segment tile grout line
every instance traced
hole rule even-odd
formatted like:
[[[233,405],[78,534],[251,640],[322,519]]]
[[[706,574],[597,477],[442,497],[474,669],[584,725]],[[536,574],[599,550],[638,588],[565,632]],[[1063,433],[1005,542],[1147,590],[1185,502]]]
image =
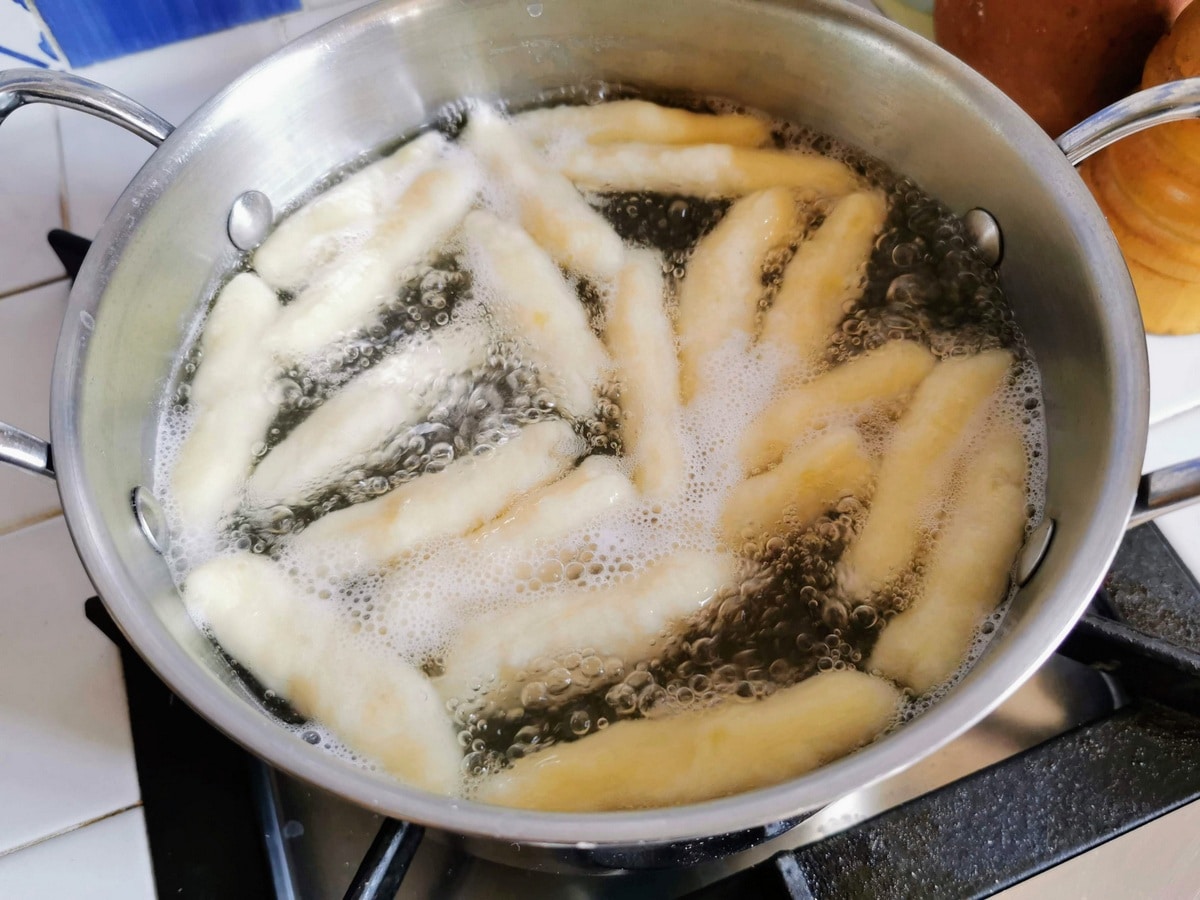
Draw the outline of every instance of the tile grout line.
[[[60,110],[54,109],[54,120],[55,140],[58,156],[59,184],[59,200],[61,227],[67,231],[71,231],[71,222],[65,148],[63,139]]]
[[[61,507],[36,515],[0,529],[0,540],[23,531],[56,519],[63,515]]]
[[[1150,423],[1149,427],[1152,429],[1158,426],[1172,423],[1175,420],[1194,413],[1200,410],[1200,397],[1198,397],[1195,402]]]
[[[6,291],[0,291],[0,301],[62,282],[68,280],[67,276],[64,274]]]
[[[137,802],[50,834],[0,852],[0,860],[24,850],[28,849],[77,831],[138,808],[142,807],[142,800]]]

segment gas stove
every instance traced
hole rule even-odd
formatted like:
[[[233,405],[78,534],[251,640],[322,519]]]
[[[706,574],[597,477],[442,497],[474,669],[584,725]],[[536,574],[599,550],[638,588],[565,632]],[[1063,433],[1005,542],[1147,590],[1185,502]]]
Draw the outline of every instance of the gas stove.
[[[898,775],[834,803],[752,851],[693,867],[584,876],[510,868],[473,857],[455,839],[383,818],[268,767],[213,730],[166,689],[122,640],[96,598],[86,604],[87,616],[122,646],[139,774],[159,896],[317,898],[544,898],[687,897],[705,900],[748,896],[790,898],[889,898],[909,893],[919,883],[923,897],[986,897],[1200,797],[1200,587],[1153,524],[1128,533],[1101,592],[1059,652],[994,713],[943,749]]]
[[[1200,585],[1153,523],[1128,531],[1100,592],[1058,652],[996,711],[951,743],[898,775],[841,799],[750,851],[689,867],[578,875],[509,867],[474,857],[452,836],[425,832],[420,826],[389,820],[268,766],[221,735],[169,691],[126,642],[97,598],[86,600],[85,615],[121,648],[138,772],[158,896],[162,897],[390,900],[394,898],[690,898],[704,900],[740,897],[873,900],[910,894],[917,883],[924,898],[987,897],[1200,798]],[[51,244],[72,275],[85,255],[89,242],[59,230],[50,235]]]

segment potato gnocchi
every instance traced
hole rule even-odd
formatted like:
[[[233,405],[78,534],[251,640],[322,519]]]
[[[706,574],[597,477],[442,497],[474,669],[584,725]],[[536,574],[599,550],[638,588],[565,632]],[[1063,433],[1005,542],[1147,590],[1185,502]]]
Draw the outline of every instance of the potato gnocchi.
[[[181,370],[159,432],[159,494],[174,526],[170,559],[190,612],[218,644],[334,749],[420,788],[510,806],[554,810],[629,809],[696,802],[795,778],[874,740],[954,680],[983,621],[1007,596],[1009,567],[1038,503],[1042,472],[1038,376],[995,279],[947,209],[875,161],[794,126],[710,100],[666,105],[634,97],[512,113],[473,101],[290,212],[217,294]]]

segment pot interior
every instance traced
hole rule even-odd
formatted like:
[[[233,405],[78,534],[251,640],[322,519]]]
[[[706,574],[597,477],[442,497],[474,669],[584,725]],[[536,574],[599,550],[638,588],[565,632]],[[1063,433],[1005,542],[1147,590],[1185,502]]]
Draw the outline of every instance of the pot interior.
[[[354,13],[280,51],[209,102],[178,129],[146,165],[115,206],[76,285],[60,345],[53,404],[53,440],[68,521],[91,577],[125,633],[172,687],[221,728],[270,761],[369,807],[457,832],[556,845],[583,841],[618,844],[688,838],[751,828],[811,810],[915,760],[961,732],[1002,700],[1051,652],[1091,596],[1122,534],[1144,448],[1147,393],[1145,349],[1134,297],[1114,240],[1082,184],[1051,141],[1000,93],[938,49],[869,14],[830,0],[543,0],[532,5],[521,0],[400,0]],[[416,129],[444,104],[464,96],[523,100],[548,89],[598,80],[714,94],[814,127],[877,156],[961,213],[977,205],[992,211],[1004,230],[1002,281],[1042,371],[1049,450],[1046,510],[1059,529],[1037,575],[1021,590],[986,655],[944,701],[907,728],[825,769],[776,788],[679,810],[574,816],[491,810],[403,787],[311,748],[267,718],[187,617],[163,561],[145,542],[130,511],[130,491],[152,482],[157,404],[187,332],[218,279],[241,259],[226,237],[226,217],[232,200],[248,188],[264,191],[278,210],[292,206],[313,183],[366,152]]]

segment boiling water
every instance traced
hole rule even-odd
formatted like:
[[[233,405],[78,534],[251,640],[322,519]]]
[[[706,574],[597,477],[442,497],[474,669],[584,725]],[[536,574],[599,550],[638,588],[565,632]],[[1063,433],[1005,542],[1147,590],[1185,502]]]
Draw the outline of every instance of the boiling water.
[[[590,591],[636,577],[647,565],[686,549],[722,552],[716,527],[726,495],[743,478],[737,452],[740,438],[763,408],[792,383],[777,381],[775,360],[747,355],[732,342],[709,361],[724,385],[685,408],[675,426],[684,441],[689,487],[672,501],[627,506],[544,552],[499,570],[481,564],[468,541],[434,541],[385,570],[361,570],[335,547],[318,561],[295,555],[289,537],[330,512],[380,496],[461,457],[490,453],[532,422],[557,416],[553,394],[514,344],[494,343],[485,362],[468,372],[441,372],[434,382],[438,399],[421,422],[403,429],[301,504],[263,509],[244,504],[216,533],[196,533],[178,514],[169,492],[159,492],[175,528],[169,559],[179,584],[205,558],[234,548],[272,555],[300,574],[301,582],[339,609],[348,629],[436,676],[464,620],[533,603],[550,590]],[[886,621],[915,600],[920,580],[911,572],[864,602],[850,602],[838,589],[835,564],[863,523],[865,504],[849,497],[814,522],[785,536],[766,536],[739,548],[739,575],[677,633],[660,635],[652,659],[619,659],[589,646],[533,660],[510,690],[489,684],[447,703],[464,749],[464,790],[479,776],[553,742],[577,739],[621,719],[659,716],[722,702],[753,701],[820,671],[862,666]],[[801,381],[894,339],[918,340],[940,359],[1002,346],[1019,360],[992,414],[1021,424],[1029,459],[1029,521],[1040,519],[1044,465],[1039,378],[993,271],[978,257],[956,216],[909,181],[855,151],[789,123],[774,123],[779,145],[812,149],[840,159],[888,196],[889,216],[865,270],[863,295],[851,305],[818,366]],[[486,314],[492,289],[454,240],[412,276],[370,328],[336,340],[316,358],[281,367],[271,375],[277,416],[253,451],[260,460],[336,391],[417,335]],[[670,304],[696,242],[719,222],[729,202],[644,193],[589,196],[628,245],[661,251]],[[203,362],[195,339],[181,366],[159,430],[157,485],[167,485],[181,443],[190,428],[188,398],[191,376]],[[594,417],[571,423],[591,452],[621,457],[619,385],[605,385]],[[858,426],[874,457],[883,455],[894,422],[886,411]],[[604,287],[580,281],[575,286],[598,335],[603,329]],[[762,307],[767,309],[785,266],[804,234],[766,266]],[[321,724],[288,719],[309,741],[354,758]],[[434,125],[453,137],[461,127],[470,105],[456,103],[437,118]],[[605,85],[547,99],[593,102],[628,92]],[[503,215],[511,205],[504,185],[488,185],[482,201]],[[964,668],[977,656],[1003,612],[1003,605],[981,629]],[[907,702],[899,720],[915,717],[940,694]],[[807,230],[818,227],[828,209],[818,201],[806,209]],[[717,111],[731,108],[720,102],[670,98],[676,104]],[[287,720],[287,706],[267,697]],[[926,524],[934,532],[940,510]]]

